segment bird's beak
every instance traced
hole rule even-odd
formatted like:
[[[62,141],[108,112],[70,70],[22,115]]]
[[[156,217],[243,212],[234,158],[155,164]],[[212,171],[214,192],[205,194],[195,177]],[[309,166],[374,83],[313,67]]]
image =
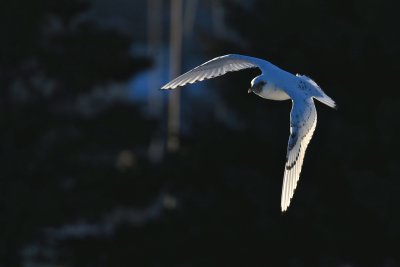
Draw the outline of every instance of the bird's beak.
[[[248,91],[249,95],[252,91],[252,88],[249,88]]]

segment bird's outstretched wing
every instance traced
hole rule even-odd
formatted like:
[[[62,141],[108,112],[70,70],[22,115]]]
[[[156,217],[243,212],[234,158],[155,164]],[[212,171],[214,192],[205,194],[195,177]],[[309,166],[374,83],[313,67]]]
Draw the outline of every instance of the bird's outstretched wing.
[[[284,212],[289,206],[298,182],[304,158],[305,152],[315,129],[317,121],[317,115],[315,106],[312,97],[308,97],[304,99],[297,99],[293,100],[293,104],[291,112],[291,122],[290,135],[288,143],[287,156],[285,167],[281,199],[281,208]]]
[[[236,71],[249,68],[260,68],[262,71],[262,65],[265,63],[262,59],[246,56],[234,54],[228,54],[230,55],[221,56],[208,61],[197,67],[176,78],[165,85],[160,89],[173,89],[179,86],[183,86],[189,83],[193,83],[198,81],[202,81],[208,79],[223,75],[228,72]]]

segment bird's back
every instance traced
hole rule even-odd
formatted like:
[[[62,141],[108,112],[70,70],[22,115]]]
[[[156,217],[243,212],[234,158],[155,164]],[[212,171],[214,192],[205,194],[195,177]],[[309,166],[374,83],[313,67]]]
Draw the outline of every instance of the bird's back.
[[[310,78],[304,75],[302,75],[296,74],[296,76],[299,80],[299,86],[298,84],[299,89],[303,91],[319,101],[332,108],[336,108],[336,104],[334,100],[324,93],[322,89],[318,86],[316,82]]]

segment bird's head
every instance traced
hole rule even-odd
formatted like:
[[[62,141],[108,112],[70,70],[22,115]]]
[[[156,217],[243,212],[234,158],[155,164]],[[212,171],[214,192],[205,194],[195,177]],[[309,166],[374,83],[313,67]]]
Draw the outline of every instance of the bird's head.
[[[254,92],[256,94],[260,94],[263,89],[263,88],[267,83],[267,81],[260,76],[256,76],[251,82],[251,86],[248,90],[248,93]]]

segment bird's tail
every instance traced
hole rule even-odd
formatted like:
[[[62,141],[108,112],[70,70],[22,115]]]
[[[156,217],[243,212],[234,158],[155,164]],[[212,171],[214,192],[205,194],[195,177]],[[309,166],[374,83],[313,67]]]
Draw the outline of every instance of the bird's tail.
[[[335,101],[325,94],[322,95],[324,96],[319,96],[314,98],[326,105],[332,108],[337,109],[337,105],[336,105]]]
[[[315,94],[313,97],[324,104],[332,108],[337,109],[337,106],[334,100],[324,93],[322,89],[317,85],[317,83],[310,78],[304,75],[301,75],[297,74],[296,76],[302,79],[307,82],[315,89],[316,89]]]

